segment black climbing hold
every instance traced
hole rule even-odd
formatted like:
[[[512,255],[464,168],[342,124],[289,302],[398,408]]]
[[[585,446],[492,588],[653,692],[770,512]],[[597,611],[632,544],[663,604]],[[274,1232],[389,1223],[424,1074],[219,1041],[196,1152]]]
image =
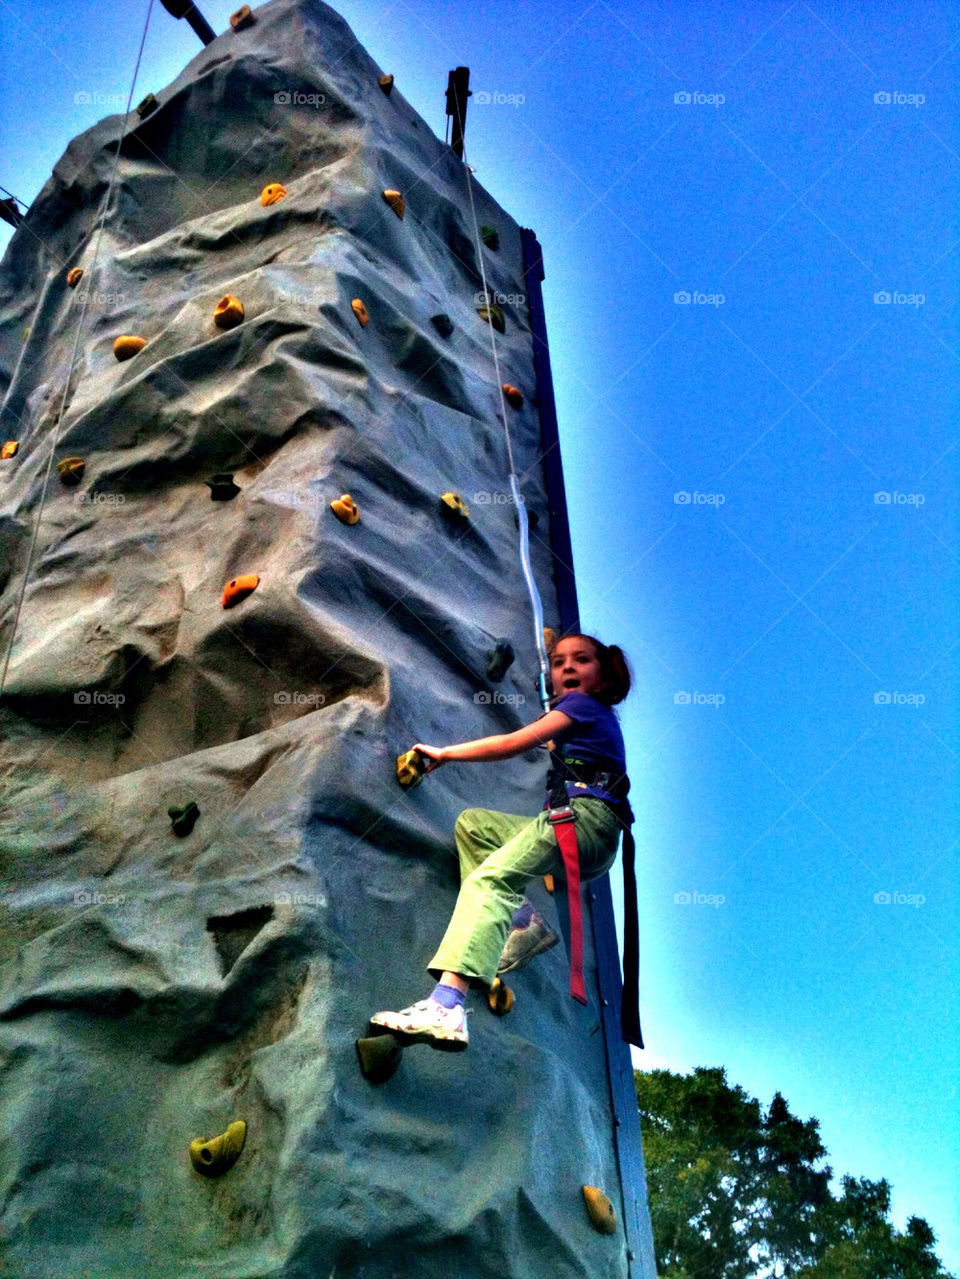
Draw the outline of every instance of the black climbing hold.
[[[498,250],[500,246],[500,241],[499,234],[496,228],[488,225],[481,226],[481,236],[485,245],[492,250]]]
[[[168,814],[171,819],[173,832],[180,837],[184,837],[190,834],[196,822],[200,815],[200,811],[195,801],[191,801],[182,807],[172,807],[168,809]]]
[[[494,682],[501,682],[509,668],[515,660],[515,652],[509,640],[501,638],[497,640],[495,648],[487,656],[486,672],[488,679]]]
[[[216,501],[228,501],[235,497],[241,490],[233,481],[233,473],[217,473],[205,482],[211,490],[211,500]]]
[[[402,1049],[399,1042],[393,1035],[386,1034],[376,1036],[359,1038],[354,1042],[362,1074],[370,1083],[379,1084],[386,1082],[394,1075],[402,1060]]]
[[[442,337],[447,338],[453,332],[454,326],[449,316],[443,313],[431,317],[431,322]]]
[[[146,118],[161,105],[153,93],[148,93],[135,109],[141,120]]]

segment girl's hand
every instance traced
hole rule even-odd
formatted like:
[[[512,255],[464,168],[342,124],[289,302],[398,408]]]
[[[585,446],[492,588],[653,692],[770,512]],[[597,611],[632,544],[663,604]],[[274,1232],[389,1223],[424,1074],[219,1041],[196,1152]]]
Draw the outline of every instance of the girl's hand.
[[[427,758],[430,762],[424,765],[424,772],[428,773],[433,771],[449,761],[446,754],[446,748],[441,748],[427,745],[420,743],[416,743],[412,748]]]

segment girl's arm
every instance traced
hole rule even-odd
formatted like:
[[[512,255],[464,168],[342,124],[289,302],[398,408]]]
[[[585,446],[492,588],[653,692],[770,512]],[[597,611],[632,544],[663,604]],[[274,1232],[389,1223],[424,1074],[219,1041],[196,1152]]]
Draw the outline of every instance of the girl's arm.
[[[565,713],[554,710],[546,713],[532,724],[508,734],[500,734],[469,742],[441,747],[435,747],[417,743],[414,748],[431,760],[424,771],[429,772],[445,763],[457,761],[496,761],[513,757],[537,747],[569,729],[574,721]]]

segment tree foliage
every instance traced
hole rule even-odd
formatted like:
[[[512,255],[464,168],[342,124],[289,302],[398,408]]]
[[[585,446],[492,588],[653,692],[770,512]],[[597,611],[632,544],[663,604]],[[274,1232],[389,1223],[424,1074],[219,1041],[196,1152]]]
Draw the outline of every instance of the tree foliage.
[[[889,1222],[890,1183],[844,1177],[839,1197],[830,1190],[831,1171],[815,1117],[804,1122],[792,1114],[779,1091],[766,1110],[740,1087],[727,1084],[725,1069],[699,1067],[686,1077],[664,1070],[635,1073],[658,1273],[664,1279],[871,1279],[951,1279],[932,1251],[936,1236],[923,1218],[911,1217],[902,1234]]]

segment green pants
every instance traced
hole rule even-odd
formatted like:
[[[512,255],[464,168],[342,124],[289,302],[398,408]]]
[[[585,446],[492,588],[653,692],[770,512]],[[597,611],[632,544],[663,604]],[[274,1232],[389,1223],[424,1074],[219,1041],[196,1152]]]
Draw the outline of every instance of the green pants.
[[[427,969],[437,978],[445,969],[471,979],[471,983],[486,988],[493,983],[513,912],[522,904],[525,885],[534,877],[562,871],[562,861],[556,837],[543,812],[534,818],[475,808],[462,811],[454,827],[461,869],[461,886],[454,912],[439,948]],[[597,878],[609,869],[616,857],[621,825],[611,806],[598,798],[573,799],[582,882]]]

